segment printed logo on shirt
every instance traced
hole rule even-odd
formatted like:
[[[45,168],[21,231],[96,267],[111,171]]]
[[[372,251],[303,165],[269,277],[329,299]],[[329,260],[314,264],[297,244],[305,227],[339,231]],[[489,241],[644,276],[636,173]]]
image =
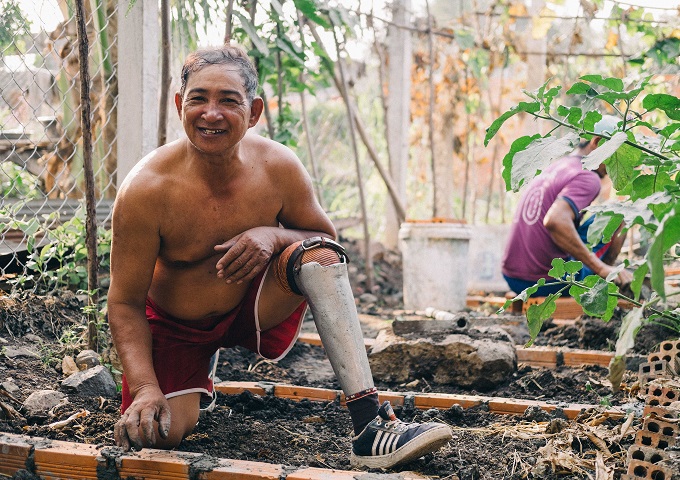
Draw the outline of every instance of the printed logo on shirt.
[[[522,211],[522,220],[528,225],[533,225],[539,220],[542,208],[542,204],[545,190],[542,187],[530,193],[525,200]]]

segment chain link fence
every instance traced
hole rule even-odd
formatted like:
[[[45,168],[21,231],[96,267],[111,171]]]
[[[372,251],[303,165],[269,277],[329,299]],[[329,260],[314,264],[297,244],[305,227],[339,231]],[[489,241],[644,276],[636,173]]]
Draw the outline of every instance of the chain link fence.
[[[81,285],[86,272],[78,270],[83,254],[78,244],[84,245],[84,210],[85,184],[83,172],[82,134],[80,123],[80,88],[77,29],[73,3],[62,0],[0,0],[0,177],[0,289],[9,284],[26,283],[27,287]],[[118,1],[86,1],[86,19],[90,46],[89,65],[91,80],[92,137],[98,224],[103,228],[109,224],[111,207],[116,188],[117,66],[117,31]],[[49,263],[49,270],[58,269],[50,278],[42,279]],[[57,247],[57,239],[65,242],[61,249]]]

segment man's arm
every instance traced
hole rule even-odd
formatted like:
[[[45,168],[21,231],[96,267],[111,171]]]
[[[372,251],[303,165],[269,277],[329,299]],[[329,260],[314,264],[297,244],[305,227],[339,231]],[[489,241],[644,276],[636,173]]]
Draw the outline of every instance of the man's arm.
[[[169,406],[159,387],[153,366],[151,333],[145,312],[146,299],[160,245],[157,215],[147,198],[132,187],[124,188],[118,194],[114,208],[112,225],[113,235],[111,254],[111,283],[108,296],[108,306],[109,322],[114,343],[121,360],[133,402],[115,426],[114,435],[117,444],[127,450],[132,446],[138,449],[155,443],[154,419],[159,422],[159,434],[166,438],[170,425],[170,413]]]
[[[290,150],[286,149],[280,153],[284,157],[273,173],[279,185],[282,201],[282,206],[277,219],[283,228],[268,226],[256,227],[236,236],[223,244],[215,246],[215,251],[226,252],[216,265],[218,276],[228,283],[239,283],[252,280],[269,262],[273,256],[278,254],[291,244],[315,236],[322,236],[335,239],[336,233],[334,226],[319,204],[314,194],[311,179],[299,160]]]
[[[614,268],[610,265],[608,265],[601,260],[592,252],[587,247],[581,240],[574,224],[575,217],[573,211],[569,205],[565,200],[558,198],[549,209],[544,219],[544,225],[550,234],[556,245],[562,250],[566,252],[589,268],[596,274],[605,279]],[[632,279],[632,275],[625,270],[620,272],[616,280],[620,284],[629,283]]]

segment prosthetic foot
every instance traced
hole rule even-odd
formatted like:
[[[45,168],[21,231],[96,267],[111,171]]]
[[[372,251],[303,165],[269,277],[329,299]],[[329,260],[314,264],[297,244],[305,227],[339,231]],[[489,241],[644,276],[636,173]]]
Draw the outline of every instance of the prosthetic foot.
[[[401,422],[396,418],[388,402],[379,407],[377,390],[374,386],[359,320],[347,272],[347,257],[343,248],[335,242],[321,237],[315,237],[290,247],[280,255],[285,263],[287,284],[294,293],[304,295],[309,305],[323,345],[339,383],[346,397],[356,434],[353,440],[352,461],[354,465],[385,468],[410,461],[438,449],[452,438],[450,428],[442,424],[410,424]]]

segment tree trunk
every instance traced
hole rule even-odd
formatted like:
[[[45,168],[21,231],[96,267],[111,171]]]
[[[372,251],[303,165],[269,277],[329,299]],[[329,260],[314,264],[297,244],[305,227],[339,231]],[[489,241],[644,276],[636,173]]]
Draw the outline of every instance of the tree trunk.
[[[167,124],[168,110],[169,92],[171,80],[170,71],[170,51],[171,47],[170,36],[170,8],[169,4],[170,0],[161,0],[161,80],[159,96],[159,107],[158,136],[157,143],[158,147],[165,145],[167,138]]]

